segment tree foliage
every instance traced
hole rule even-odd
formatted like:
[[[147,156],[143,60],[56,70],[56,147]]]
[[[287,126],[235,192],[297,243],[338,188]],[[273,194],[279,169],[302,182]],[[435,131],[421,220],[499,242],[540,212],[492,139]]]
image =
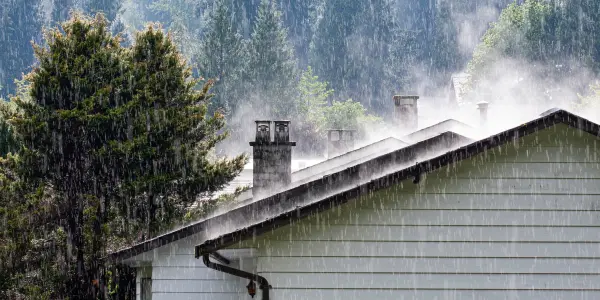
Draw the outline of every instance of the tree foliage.
[[[301,153],[319,153],[325,149],[325,145],[327,130],[332,129],[352,129],[357,130],[361,134],[365,134],[365,129],[382,121],[379,117],[369,114],[367,110],[361,103],[350,100],[344,101],[338,101],[332,100],[333,92],[329,87],[327,82],[320,81],[318,76],[314,75],[312,68],[308,67],[301,75],[297,88],[299,94],[296,106],[297,112],[294,118],[294,136],[303,141],[298,147]]]
[[[474,83],[496,75],[505,71],[493,65],[503,64],[507,60],[515,60],[526,66],[530,66],[534,77],[545,81],[545,85],[550,86],[557,81],[565,81],[568,87],[579,91],[587,85],[579,79],[577,75],[589,71],[594,74],[599,72],[600,46],[599,40],[600,18],[600,4],[595,1],[582,1],[576,0],[556,1],[528,0],[521,4],[513,3],[503,10],[499,18],[485,34],[475,51],[468,68],[474,79]],[[565,77],[573,77],[572,81]]]
[[[230,159],[209,159],[207,153],[226,136],[220,131],[225,122],[221,114],[206,115],[210,83],[200,90],[195,90],[198,81],[190,78],[191,73],[170,39],[159,30],[150,27],[136,36],[135,46],[123,49],[118,38],[111,35],[105,18],[98,14],[94,20],[75,13],[72,19],[62,24],[61,28],[46,31],[46,46],[35,46],[35,53],[40,65],[26,77],[30,83],[29,100],[17,97],[14,101],[18,109],[7,115],[23,144],[17,160],[8,170],[20,176],[16,182],[25,186],[39,186],[35,203],[23,208],[19,201],[5,201],[1,207],[7,212],[6,217],[17,220],[27,218],[30,213],[25,208],[35,207],[36,220],[45,220],[46,227],[37,227],[36,234],[44,234],[43,245],[50,244],[54,250],[39,252],[45,255],[55,254],[42,261],[54,278],[60,278],[52,289],[37,285],[40,293],[48,293],[50,298],[90,299],[104,295],[107,282],[101,258],[109,251],[139,232],[149,237],[168,227],[186,215],[188,208],[197,203],[198,199],[220,189],[242,169],[246,157],[240,156]],[[30,245],[34,237],[25,236],[24,244],[36,254],[37,247]],[[17,259],[18,263],[30,262],[22,257]],[[7,241],[7,247],[20,244]]]
[[[255,100],[255,105],[259,105],[262,110],[270,111],[270,115],[277,118],[289,118],[295,110],[294,103],[294,91],[298,74],[296,61],[293,50],[287,39],[287,31],[284,27],[281,18],[281,14],[273,0],[262,0],[255,23],[249,47],[249,59],[245,77],[249,86],[249,93]]]
[[[218,0],[214,2],[214,7],[209,16],[206,33],[201,45],[198,61],[198,67],[199,71],[202,75],[212,79],[216,79],[214,90],[217,94],[212,99],[211,107],[213,111],[220,108],[230,115],[234,115],[239,102],[243,94],[242,78],[246,60],[246,46],[233,21],[234,16],[231,10],[231,0]]]
[[[311,47],[310,64],[315,67],[315,73],[330,83],[337,91],[336,96],[340,98],[351,98],[356,99],[371,109],[381,113],[385,113],[385,108],[394,93],[403,90],[410,90],[410,73],[418,54],[416,45],[417,35],[409,28],[402,26],[405,22],[397,19],[394,13],[395,2],[388,0],[350,1],[333,0],[325,2],[323,16],[318,24]]]

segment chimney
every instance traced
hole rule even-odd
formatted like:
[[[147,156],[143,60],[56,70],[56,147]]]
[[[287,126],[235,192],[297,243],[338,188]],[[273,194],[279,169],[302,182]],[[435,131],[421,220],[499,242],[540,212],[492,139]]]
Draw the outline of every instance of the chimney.
[[[480,113],[480,123],[481,127],[485,127],[487,125],[487,121],[488,109],[489,103],[483,100],[477,103],[477,106]]]
[[[395,106],[395,110],[394,111],[397,124],[404,130],[409,131],[413,131],[418,129],[418,110],[417,103],[420,96],[412,95],[395,95],[393,98]]]
[[[297,143],[289,141],[289,129],[290,121],[273,121],[256,121],[256,136],[255,141],[249,143],[253,148],[253,185],[252,190],[254,198],[268,195],[270,191],[275,191],[291,183],[291,156],[292,148]],[[271,138],[271,130],[273,133],[273,141]],[[273,129],[271,124],[274,123]]]
[[[356,134],[356,130],[345,130],[336,129],[332,130],[329,130],[327,135],[328,139],[327,147],[328,155],[328,159],[338,155],[354,150],[354,142]]]

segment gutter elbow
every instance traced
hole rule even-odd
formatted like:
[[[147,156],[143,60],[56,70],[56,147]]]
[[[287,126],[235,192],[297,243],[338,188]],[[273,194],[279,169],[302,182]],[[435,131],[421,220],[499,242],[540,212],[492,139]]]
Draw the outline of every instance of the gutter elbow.
[[[257,274],[253,274],[242,270],[233,268],[228,266],[215,263],[210,261],[210,254],[207,253],[202,255],[202,259],[204,263],[208,268],[225,273],[239,277],[248,279],[259,283],[259,287],[262,291],[262,300],[269,300],[269,291],[271,287],[267,279]]]

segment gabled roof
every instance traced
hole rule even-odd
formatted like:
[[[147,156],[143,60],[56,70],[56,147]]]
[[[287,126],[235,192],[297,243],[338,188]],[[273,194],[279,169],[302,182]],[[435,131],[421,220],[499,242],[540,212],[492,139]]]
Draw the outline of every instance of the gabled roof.
[[[447,120],[440,122],[434,124],[421,129],[409,134],[402,137],[402,140],[413,143],[425,140],[447,131],[455,132],[464,136],[471,138],[477,135],[473,127],[462,122],[458,121],[454,119],[447,119]]]
[[[433,137],[442,133],[450,131],[475,140],[478,135],[475,128],[454,119],[448,119],[429,126],[424,127],[404,136],[400,139],[393,137],[389,137],[373,142],[367,144],[329,159],[310,159],[292,160],[292,183],[304,182],[308,182],[315,178],[334,173],[351,165],[355,165],[369,160],[375,157]],[[253,182],[252,161],[249,161],[242,172],[235,178],[221,191],[215,194],[215,196],[223,194],[233,194],[238,187],[249,187],[248,190],[238,197],[238,201],[249,201],[252,197],[252,186]]]
[[[213,252],[241,241],[276,229],[308,216],[336,207],[362,195],[388,187],[423,173],[431,172],[448,165],[474,156],[488,149],[499,146],[557,124],[562,123],[596,136],[600,136],[600,125],[563,110],[547,111],[543,116],[522,125],[447,152],[395,170],[377,170],[367,174],[373,174],[373,179],[367,178],[360,184],[351,184],[338,189],[332,183],[343,181],[359,182],[358,178],[364,175],[359,170],[368,171],[392,164],[402,165],[403,162],[419,161],[418,151],[434,151],[435,143],[426,145],[435,139],[446,139],[446,146],[452,147],[453,141],[464,139],[451,132],[373,159],[363,164],[349,168],[332,175],[286,191],[227,213],[212,220],[207,220],[202,227],[208,228],[224,222],[230,226],[232,219],[243,221],[238,224],[249,224],[248,226],[227,231],[198,245],[195,250],[196,257]],[[302,201],[308,197],[317,197],[317,201]],[[258,217],[256,212],[264,212]]]
[[[410,144],[393,137],[389,137],[379,141],[372,143],[351,151],[346,152],[332,158],[313,165],[309,167],[292,173],[292,182],[306,182],[313,178],[321,177],[326,174],[335,173],[335,169],[354,163],[380,155],[409,145]]]
[[[376,176],[380,173],[388,172],[387,168],[395,166],[400,163],[410,163],[424,153],[437,153],[473,141],[467,138],[451,132],[446,132],[427,140],[375,157],[369,157],[367,161],[360,160],[353,162],[349,162],[337,168],[335,172],[313,178],[308,182],[303,181],[294,183],[287,190],[266,198],[254,201],[243,201],[241,206],[222,214],[178,229],[119,251],[109,254],[108,259],[112,261],[121,261],[201,232],[210,230],[213,235],[228,234],[228,228],[239,229],[276,217],[294,208],[305,206],[315,199],[331,195],[360,184],[371,179],[363,170],[369,170],[369,176]]]

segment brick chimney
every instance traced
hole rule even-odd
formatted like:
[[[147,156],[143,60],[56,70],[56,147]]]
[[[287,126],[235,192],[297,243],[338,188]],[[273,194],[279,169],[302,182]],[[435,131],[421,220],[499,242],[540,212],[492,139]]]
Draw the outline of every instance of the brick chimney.
[[[253,197],[267,196],[271,191],[275,191],[291,183],[291,161],[292,147],[297,144],[294,142],[290,142],[289,131],[290,121],[270,121],[260,120],[256,122],[256,136],[255,141],[249,143],[253,148],[253,188],[252,186]],[[271,139],[271,133],[273,130],[273,139]]]
[[[331,158],[353,150],[354,150],[354,143],[356,135],[356,130],[332,129],[334,130],[329,130],[327,135],[328,139],[327,147],[328,153],[328,158]]]
[[[417,105],[419,96],[413,95],[395,95],[393,98],[395,106],[394,117],[397,123],[401,128],[403,130],[409,131],[413,131],[418,129],[418,109]]]

